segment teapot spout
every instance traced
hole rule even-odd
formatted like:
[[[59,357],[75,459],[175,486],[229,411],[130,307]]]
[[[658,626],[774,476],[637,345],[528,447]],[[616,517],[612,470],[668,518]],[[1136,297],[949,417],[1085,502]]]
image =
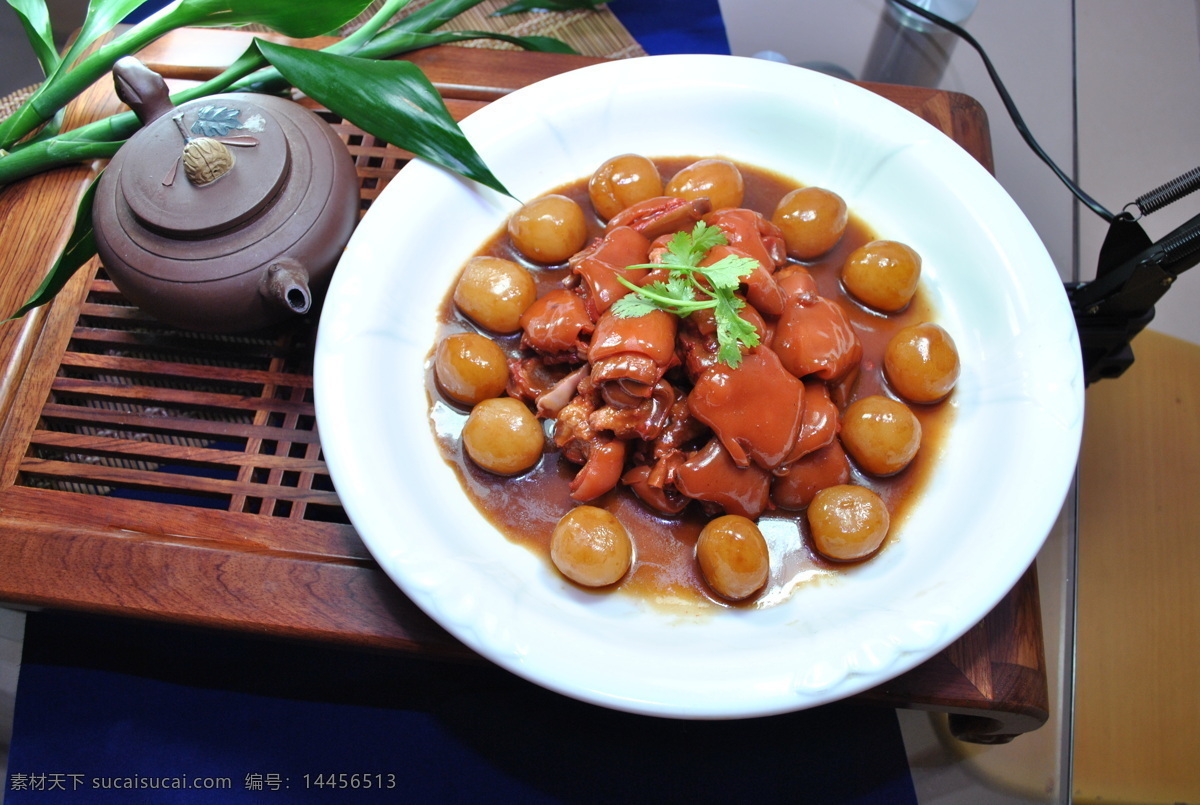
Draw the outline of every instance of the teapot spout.
[[[283,258],[269,266],[260,287],[260,292],[266,297],[297,314],[306,314],[311,307],[312,297],[308,282],[308,272],[301,264],[290,258]]]

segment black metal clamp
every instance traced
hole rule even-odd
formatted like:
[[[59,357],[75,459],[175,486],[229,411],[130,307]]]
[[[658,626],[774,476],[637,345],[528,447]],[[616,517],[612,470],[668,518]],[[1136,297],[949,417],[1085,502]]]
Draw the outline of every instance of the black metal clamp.
[[[1086,382],[1090,384],[1102,379],[1119,377],[1134,361],[1130,342],[1153,319],[1155,303],[1167,292],[1180,274],[1200,262],[1200,214],[1192,218],[1158,241],[1152,241],[1139,223],[1140,218],[1166,206],[1200,188],[1200,167],[1140,197],[1110,221],[1110,227],[1100,252],[1096,277],[1091,281],[1066,285],[1080,336]],[[1136,216],[1129,210],[1136,207]]]

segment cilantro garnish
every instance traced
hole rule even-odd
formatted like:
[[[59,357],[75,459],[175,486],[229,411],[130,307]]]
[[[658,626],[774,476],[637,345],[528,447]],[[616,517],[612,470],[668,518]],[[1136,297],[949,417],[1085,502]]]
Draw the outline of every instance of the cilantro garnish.
[[[623,318],[639,317],[658,309],[682,317],[699,310],[713,309],[717,328],[718,360],[735,369],[741,362],[741,345],[751,349],[760,343],[755,326],[739,315],[746,302],[733,294],[740,284],[759,264],[752,258],[729,255],[709,266],[700,268],[699,264],[713,247],[727,243],[724,232],[716,227],[698,221],[691,233],[677,232],[670,242],[662,263],[631,265],[628,269],[670,269],[668,279],[640,287],[620,276],[619,280],[634,292],[618,300],[612,307],[613,314]]]

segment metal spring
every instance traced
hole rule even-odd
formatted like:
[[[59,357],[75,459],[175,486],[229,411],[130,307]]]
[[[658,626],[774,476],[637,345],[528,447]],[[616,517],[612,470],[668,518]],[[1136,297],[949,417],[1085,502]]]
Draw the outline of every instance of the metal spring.
[[[1164,240],[1160,245],[1163,256],[1163,261],[1168,266],[1193,254],[1200,250],[1200,225],[1188,229]]]
[[[1200,166],[1137,198],[1134,203],[1142,215],[1147,215],[1184,197],[1200,188]]]

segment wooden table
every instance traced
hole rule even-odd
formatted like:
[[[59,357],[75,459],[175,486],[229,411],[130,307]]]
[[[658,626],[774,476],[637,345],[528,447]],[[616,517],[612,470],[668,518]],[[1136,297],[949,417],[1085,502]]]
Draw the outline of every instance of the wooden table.
[[[146,619],[451,659],[478,659],[413,605],[374,563],[341,508],[325,467],[314,416],[311,371],[316,319],[246,336],[218,337],[172,330],[147,318],[123,299],[93,260],[52,304],[0,329],[0,603]],[[1011,593],[963,638],[918,668],[859,697],[863,701],[948,712],[952,731],[961,739],[992,744],[1039,727],[1047,718],[1047,678],[1035,568],[1030,568]],[[0,190],[0,239],[6,254],[0,285],[0,310],[14,311],[40,281],[69,232],[77,200],[100,165],[59,169]],[[599,59],[443,46],[413,54],[459,119],[507,91]],[[243,52],[251,36],[239,32],[196,30],[172,33],[141,54],[148,65],[173,81],[206,79]],[[963,95],[919,88],[869,85],[870,89],[907,108],[950,135],[991,170],[987,119],[978,103]],[[364,211],[409,156],[321,110],[355,155]],[[66,128],[121,110],[108,82],[102,80],[71,108]]]

